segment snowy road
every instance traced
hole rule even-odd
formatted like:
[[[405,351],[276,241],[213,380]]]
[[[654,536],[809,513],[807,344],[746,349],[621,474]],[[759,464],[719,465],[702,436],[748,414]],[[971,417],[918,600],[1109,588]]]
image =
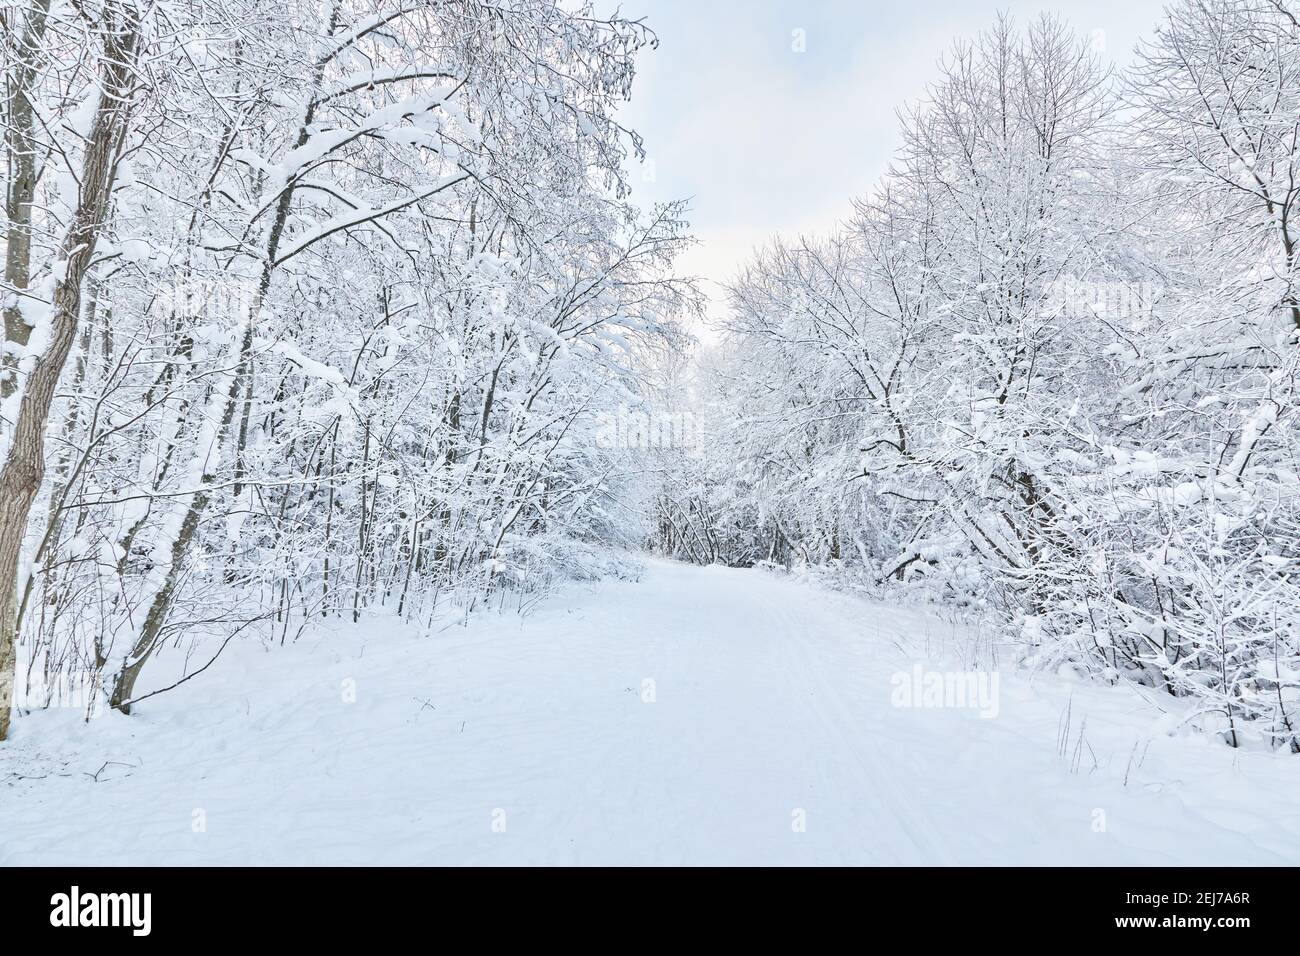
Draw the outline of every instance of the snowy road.
[[[0,863],[781,864],[1300,862],[1299,767],[1291,758],[1233,752],[1200,738],[1165,736],[1157,712],[1129,693],[1001,674],[996,716],[985,718],[974,708],[895,707],[891,678],[914,665],[952,669],[961,642],[952,626],[920,611],[878,607],[765,573],[652,562],[640,583],[611,582],[557,596],[527,618],[495,613],[425,638],[390,620],[314,632],[289,648],[234,647],[208,674],[137,709],[80,725],[69,711],[18,719],[12,744],[0,749]],[[1068,745],[1059,745],[1068,707]]]

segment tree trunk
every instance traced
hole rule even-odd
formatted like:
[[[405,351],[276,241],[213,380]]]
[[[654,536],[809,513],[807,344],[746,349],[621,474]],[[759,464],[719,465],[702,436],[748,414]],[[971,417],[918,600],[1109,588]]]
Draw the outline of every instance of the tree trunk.
[[[200,481],[204,488],[197,491],[191,498],[179,532],[170,549],[168,569],[163,584],[152,598],[144,623],[116,680],[110,696],[111,707],[129,715],[135,684],[145,664],[155,649],[170,611],[183,564],[211,498],[207,489],[214,477],[206,472]],[[255,296],[244,319],[244,327],[240,344],[240,363],[229,387],[224,409],[214,441],[217,448],[224,444],[234,421],[243,385],[251,371],[255,324],[271,286],[280,242],[287,224],[295,186],[291,183],[282,190],[276,204],[276,212],[268,233],[266,252]],[[296,147],[302,147],[308,140],[310,126],[314,118],[314,103],[309,103],[296,140]],[[327,33],[334,35],[340,14],[340,4],[335,2]],[[313,75],[312,90],[319,90],[323,72],[323,62]],[[245,434],[241,432],[235,448],[236,462],[244,453]]]
[[[59,254],[67,266],[54,291],[50,341],[27,377],[11,441],[0,476],[0,741],[7,736],[15,686],[16,642],[15,626],[19,560],[31,507],[44,475],[45,431],[57,383],[76,336],[81,309],[81,287],[103,225],[114,180],[116,164],[129,120],[131,87],[141,27],[136,13],[119,2],[110,2],[103,12],[104,49],[100,65],[101,89],[99,103],[83,155],[78,202]]]
[[[14,290],[27,290],[30,282],[33,203],[38,175],[35,111],[30,96],[40,62],[40,48],[46,28],[49,0],[33,0],[19,43],[18,65],[9,78],[10,95],[6,115],[6,150],[12,169],[6,201],[6,252],[4,277],[7,286]],[[4,338],[6,346],[15,347],[15,351],[5,348],[0,381],[0,397],[9,397],[16,387],[18,349],[25,348],[30,339],[31,329],[23,317],[21,291],[17,291],[12,305],[4,310]]]

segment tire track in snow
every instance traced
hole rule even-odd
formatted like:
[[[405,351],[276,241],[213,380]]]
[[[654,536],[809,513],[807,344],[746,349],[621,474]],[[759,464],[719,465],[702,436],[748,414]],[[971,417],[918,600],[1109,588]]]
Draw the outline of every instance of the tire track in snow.
[[[811,706],[824,727],[834,735],[838,745],[836,752],[851,757],[850,763],[867,792],[874,793],[895,826],[919,854],[920,859],[905,862],[952,865],[953,858],[936,826],[912,805],[894,782],[890,771],[871,749],[859,746],[858,739],[865,731],[853,719],[839,692],[825,674],[825,665],[813,655],[811,645],[817,626],[824,623],[826,633],[838,630],[841,620],[823,620],[823,613],[797,617],[769,588],[757,590],[758,601],[767,609],[771,619],[781,623],[781,632],[773,636],[789,654],[794,670],[801,672],[805,682],[815,685],[810,696]]]

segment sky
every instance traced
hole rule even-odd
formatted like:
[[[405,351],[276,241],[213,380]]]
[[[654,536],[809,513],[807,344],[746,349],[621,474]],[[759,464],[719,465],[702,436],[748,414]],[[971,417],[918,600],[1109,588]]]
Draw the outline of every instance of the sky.
[[[623,16],[644,19],[659,37],[659,48],[642,55],[631,101],[621,110],[621,120],[646,138],[647,164],[633,170],[634,200],[643,205],[678,198],[691,200],[693,232],[700,242],[681,262],[682,271],[702,277],[712,297],[710,315],[719,316],[724,307],[717,283],[728,281],[758,247],[778,234],[820,233],[848,214],[853,197],[865,194],[884,172],[900,143],[896,110],[923,95],[927,83],[937,78],[936,63],[956,38],[972,38],[1006,12],[1022,25],[1045,11],[1060,15],[1119,67],[1130,62],[1134,44],[1151,33],[1163,10],[1158,0],[756,0],[618,0]],[[615,10],[612,0],[601,11]]]

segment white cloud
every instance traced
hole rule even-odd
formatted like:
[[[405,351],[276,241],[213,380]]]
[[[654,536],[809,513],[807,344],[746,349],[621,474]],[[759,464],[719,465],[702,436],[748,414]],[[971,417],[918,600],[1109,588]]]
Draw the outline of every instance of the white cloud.
[[[897,109],[920,96],[936,73],[935,63],[957,37],[973,37],[1007,7],[1022,22],[1045,10],[1064,16],[1084,36],[1105,32],[1108,56],[1121,59],[1160,16],[1160,0],[1114,0],[1045,4],[1012,0],[944,0],[904,6],[893,3],[832,0],[814,6],[783,0],[625,0],[624,15],[646,18],[662,39],[660,49],[644,55],[632,102],[624,109],[624,120],[644,135],[656,178],[635,190],[642,202],[691,197],[693,230],[702,243],[684,259],[683,269],[719,284],[731,278],[755,248],[776,233],[821,232],[849,212],[851,198],[867,192],[885,171],[899,144]],[[790,49],[794,29],[806,30],[806,53]]]

